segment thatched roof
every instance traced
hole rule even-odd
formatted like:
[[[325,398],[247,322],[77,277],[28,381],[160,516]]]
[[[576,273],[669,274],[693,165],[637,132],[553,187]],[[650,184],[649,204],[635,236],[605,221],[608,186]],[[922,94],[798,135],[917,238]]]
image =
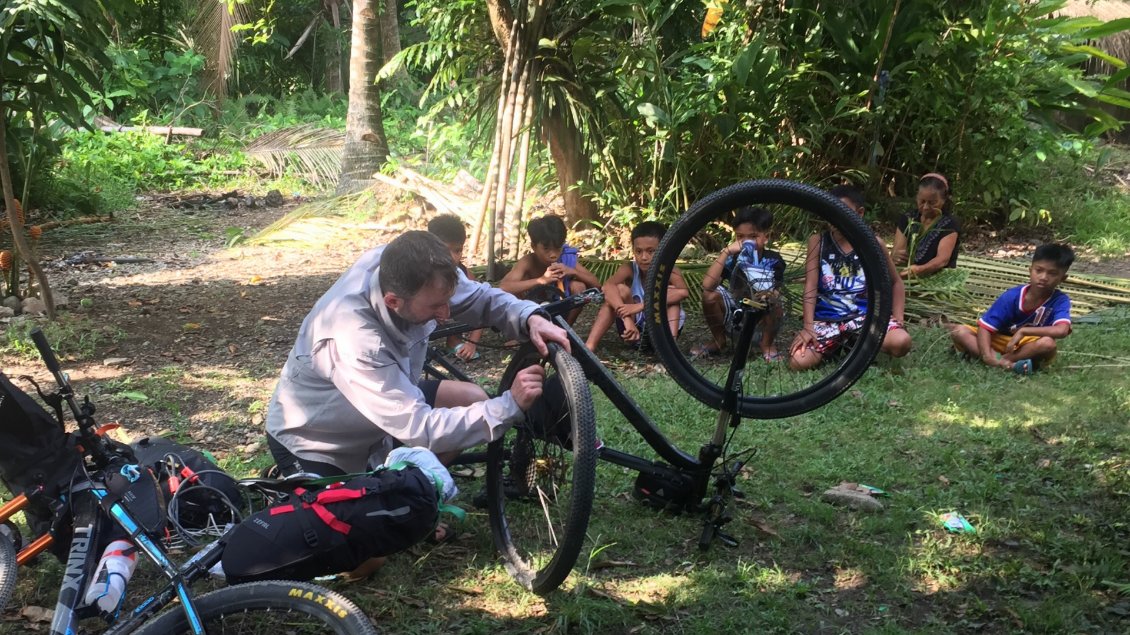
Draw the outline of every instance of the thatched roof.
[[[1068,17],[1080,17],[1091,16],[1104,21],[1130,17],[1130,2],[1119,0],[1071,0],[1058,12]]]

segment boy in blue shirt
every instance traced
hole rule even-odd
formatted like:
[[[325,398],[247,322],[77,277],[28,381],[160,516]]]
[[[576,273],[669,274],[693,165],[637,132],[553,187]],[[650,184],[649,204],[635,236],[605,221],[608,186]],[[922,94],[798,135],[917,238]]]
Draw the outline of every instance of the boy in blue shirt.
[[[1070,246],[1060,243],[1048,243],[1036,248],[1029,270],[1030,283],[1006,290],[979,319],[977,326],[957,325],[950,331],[956,349],[964,354],[981,359],[986,365],[1011,370],[1019,374],[1028,375],[1051,362],[1056,354],[1056,339],[1067,337],[1071,333],[1070,298],[1057,288],[1067,278],[1068,270],[1074,259],[1074,253]]]
[[[622,264],[603,285],[602,289],[605,299],[589,333],[586,344],[590,351],[595,351],[601,339],[614,323],[623,342],[639,346],[644,323],[645,299],[645,282],[656,252],[667,228],[657,221],[644,221],[637,225],[630,234],[633,257],[631,261]],[[680,304],[690,294],[681,273],[676,267],[672,272],[667,297],[667,319],[672,335],[677,338],[686,316]]]

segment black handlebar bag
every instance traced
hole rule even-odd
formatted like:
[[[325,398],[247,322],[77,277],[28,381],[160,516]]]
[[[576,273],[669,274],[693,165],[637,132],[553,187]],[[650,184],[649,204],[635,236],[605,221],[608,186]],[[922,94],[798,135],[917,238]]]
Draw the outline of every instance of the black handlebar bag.
[[[413,465],[398,469],[383,469],[314,491],[298,489],[286,502],[263,510],[243,520],[229,535],[222,557],[223,572],[230,584],[269,579],[309,580],[319,576],[351,571],[370,558],[397,553],[430,536],[438,523],[440,500],[436,484],[425,472]]]
[[[45,499],[57,499],[69,485],[80,465],[81,458],[72,435],[66,432],[61,421],[52,416],[40,403],[11,382],[7,376],[0,372],[0,479],[11,493],[15,495],[42,488],[43,497],[34,499],[24,512],[30,529],[38,536],[50,530],[53,513]]]

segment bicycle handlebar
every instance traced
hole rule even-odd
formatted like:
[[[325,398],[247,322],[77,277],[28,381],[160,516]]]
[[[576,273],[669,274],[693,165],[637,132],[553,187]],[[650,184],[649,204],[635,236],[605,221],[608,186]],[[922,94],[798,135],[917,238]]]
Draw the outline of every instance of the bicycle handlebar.
[[[79,428],[78,432],[86,452],[98,465],[103,467],[110,464],[115,454],[114,446],[97,433],[94,417],[94,407],[87,398],[81,406],[77,403],[73,389],[45,335],[41,329],[36,328],[31,331],[30,336],[46,366],[52,374],[59,388],[57,394],[68,406]]]

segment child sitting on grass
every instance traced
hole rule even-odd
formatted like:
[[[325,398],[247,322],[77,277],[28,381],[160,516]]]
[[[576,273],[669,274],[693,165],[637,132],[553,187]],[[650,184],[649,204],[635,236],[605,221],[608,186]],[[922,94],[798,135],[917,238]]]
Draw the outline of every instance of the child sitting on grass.
[[[602,290],[605,298],[588,336],[586,344],[590,351],[595,351],[602,337],[615,322],[622,341],[639,346],[645,315],[645,282],[659,244],[667,228],[663,224],[653,221],[643,221],[631,231],[632,260],[621,265],[603,285]],[[677,268],[672,271],[667,296],[667,320],[672,334],[676,338],[686,318],[680,304],[690,294],[681,273]]]
[[[530,221],[526,228],[531,241],[532,251],[518,261],[499,283],[500,288],[520,298],[540,302],[552,301],[581,293],[586,289],[600,286],[599,280],[578,261],[578,250],[565,244],[566,230],[563,220],[559,216],[549,215]],[[566,317],[571,325],[580,313],[578,308]]]
[[[709,357],[719,355],[726,347],[727,339],[736,329],[733,318],[739,304],[730,286],[730,280],[738,266],[739,256],[746,242],[754,242],[762,266],[772,270],[774,287],[779,288],[783,283],[785,264],[779,253],[766,249],[770,236],[773,215],[769,210],[759,207],[745,207],[737,210],[732,224],[734,239],[714,261],[703,278],[703,314],[713,340],[690,350],[691,357]],[[779,304],[762,318],[760,346],[764,359],[768,361],[777,361],[780,357],[774,341],[780,314]]]
[[[803,328],[796,336],[790,348],[790,369],[804,370],[816,367],[823,359],[843,345],[847,337],[861,330],[867,313],[867,283],[860,259],[854,248],[838,230],[832,228],[809,237],[806,261],[803,313]],[[892,280],[892,305],[891,318],[880,350],[894,357],[904,357],[911,349],[911,338],[903,326],[905,298],[904,284],[892,259],[888,255],[887,264]],[[862,217],[865,211],[864,196],[855,188],[845,184],[831,188],[830,193]]]
[[[438,237],[446,244],[459,270],[470,280],[475,280],[474,276],[463,263],[463,251],[466,240],[466,229],[459,217],[453,214],[441,214],[429,220],[427,230]],[[468,333],[448,337],[446,341],[446,348],[464,361],[478,359],[480,356],[476,349],[482,334],[482,329],[477,329]]]
[[[1056,355],[1057,345],[1055,340],[1067,337],[1071,333],[1070,298],[1057,287],[1067,279],[1068,271],[1074,260],[1074,252],[1070,246],[1060,243],[1049,243],[1040,246],[1035,250],[1029,270],[1029,283],[1006,290],[979,319],[977,326],[955,325],[950,332],[956,349],[967,356],[981,359],[986,365],[1013,371],[1027,376],[1050,363]]]

